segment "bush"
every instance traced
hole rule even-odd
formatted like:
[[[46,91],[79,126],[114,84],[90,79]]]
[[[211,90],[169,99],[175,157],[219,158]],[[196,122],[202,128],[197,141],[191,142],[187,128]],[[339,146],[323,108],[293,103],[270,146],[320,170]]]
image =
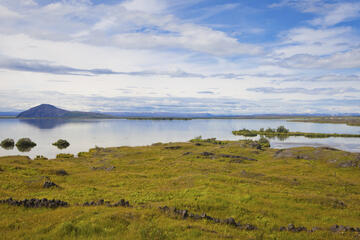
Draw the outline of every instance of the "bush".
[[[58,141],[52,144],[53,145],[59,148],[60,149],[64,149],[68,147],[69,145],[70,147],[70,143],[66,140],[62,139],[59,139]]]
[[[33,142],[30,138],[22,138],[18,140],[16,144],[17,147],[22,148],[31,148],[36,146],[37,144]]]
[[[276,132],[275,131],[275,129],[269,128],[268,128],[264,131],[270,133]]]
[[[48,160],[48,158],[47,158],[42,155],[38,155],[33,159],[36,160]]]
[[[13,148],[15,144],[13,139],[7,138],[1,142],[1,147],[5,148],[6,149],[11,149]]]
[[[69,154],[61,153],[62,154],[57,154],[56,157],[57,159],[62,158],[72,158],[75,156],[73,154]]]
[[[279,126],[277,129],[277,132],[280,133],[288,133],[289,131],[289,129],[288,129],[283,126]]]
[[[264,137],[262,137],[258,140],[260,141],[258,141],[262,148],[266,148],[270,147],[270,143],[268,139]]]

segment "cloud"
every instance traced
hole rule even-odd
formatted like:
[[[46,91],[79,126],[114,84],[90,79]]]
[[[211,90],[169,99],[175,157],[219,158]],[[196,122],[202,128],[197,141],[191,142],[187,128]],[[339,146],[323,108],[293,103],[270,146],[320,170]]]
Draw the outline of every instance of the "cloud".
[[[350,88],[315,88],[311,89],[301,88],[284,88],[264,87],[260,87],[258,88],[248,88],[247,91],[257,92],[261,93],[272,94],[297,94],[318,95],[339,94],[352,93],[356,93],[360,92],[360,89]]]
[[[131,0],[110,5],[102,4],[95,5],[88,1],[65,1],[55,2],[42,6],[31,6],[19,8],[13,7],[14,13],[22,16],[24,21],[10,21],[0,23],[0,30],[4,33],[16,34],[20,32],[35,38],[54,40],[74,41],[100,46],[111,46],[123,49],[151,49],[156,48],[173,51],[174,49],[198,52],[218,56],[255,55],[261,53],[261,47],[254,44],[244,43],[224,32],[180,19],[172,14],[171,9],[191,4],[191,0],[184,3],[180,1],[150,0]],[[9,7],[15,4],[6,2]]]
[[[192,73],[185,72],[181,70],[173,71],[156,71],[148,70],[127,72],[115,71],[108,69],[85,69],[75,68],[67,66],[55,65],[47,61],[34,60],[16,59],[6,58],[2,57],[4,58],[0,58],[0,68],[4,69],[20,71],[31,72],[35,72],[52,74],[67,75],[80,75],[84,76],[105,75],[121,75],[144,76],[167,76],[175,78],[188,78],[193,77],[200,78],[204,78],[205,76],[200,74]]]
[[[327,82],[332,83],[341,82],[339,83],[352,82],[360,82],[360,76],[355,74],[345,75],[347,74],[325,74],[327,75],[309,76],[304,76],[298,77],[300,76],[289,78],[285,78],[281,80],[275,81],[273,82],[276,83],[295,82],[310,82],[315,83],[317,82],[322,84]]]
[[[21,16],[21,15],[13,11],[12,11],[5,7],[1,5],[0,6],[0,19],[4,19],[2,20],[9,18],[20,18]]]
[[[316,56],[308,54],[298,54],[288,58],[283,59],[280,64],[285,67],[305,69],[307,68],[312,69],[347,69],[360,68],[360,49],[356,49],[345,52],[336,53],[329,56]]]
[[[284,0],[279,3],[271,4],[270,7],[282,7],[289,6],[297,9],[302,12],[315,14],[319,16],[312,20],[308,22],[313,25],[325,27],[332,26],[343,22],[350,21],[359,17],[360,15],[360,3],[356,2],[352,2],[338,1],[332,2],[321,0],[303,0],[299,1],[295,0]]]
[[[196,93],[201,94],[206,94],[213,95],[216,93],[212,91],[199,91]]]
[[[309,28],[303,27],[298,28],[294,28],[281,35],[282,41],[278,48],[275,48],[273,52],[275,56],[280,57],[290,57],[297,54],[327,55],[333,54],[338,52],[345,51],[357,46],[357,41],[358,37],[355,37],[351,27],[339,27],[320,29]]]
[[[71,110],[93,111],[114,112],[158,112],[181,113],[205,113],[228,114],[238,114],[277,113],[281,114],[296,113],[329,113],[360,112],[360,98],[348,99],[333,99],[326,98],[315,100],[306,100],[298,99],[294,100],[272,99],[266,99],[250,100],[238,98],[213,98],[177,97],[121,97],[83,96],[85,95],[65,94],[54,91],[38,91],[34,92],[28,91],[6,91],[0,90],[0,100],[2,103],[0,111],[21,111],[42,103],[47,103]],[[16,95],[16,100],[10,97]],[[61,99],[61,103],[59,106],[59,99]]]

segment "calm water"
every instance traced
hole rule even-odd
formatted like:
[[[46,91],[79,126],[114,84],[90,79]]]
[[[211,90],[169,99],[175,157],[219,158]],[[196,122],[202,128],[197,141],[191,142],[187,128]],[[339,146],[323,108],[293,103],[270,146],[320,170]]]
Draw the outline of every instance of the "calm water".
[[[14,138],[16,142],[19,138],[25,137],[29,137],[38,145],[29,152],[20,152],[15,148],[11,150],[7,150],[0,148],[0,156],[9,155],[27,155],[31,157],[38,155],[43,155],[49,158],[53,158],[59,153],[71,153],[76,154],[82,151],[87,151],[97,145],[101,147],[124,146],[131,146],[148,145],[157,142],[164,142],[187,141],[195,137],[200,135],[204,138],[216,137],[217,139],[232,140],[244,139],[241,136],[232,136],[232,130],[237,130],[242,128],[255,129],[271,127],[275,128],[282,124],[292,131],[328,133],[345,133],[360,134],[360,127],[348,126],[341,124],[327,124],[305,123],[286,122],[286,120],[281,120],[226,119],[193,120],[185,121],[180,120],[168,121],[144,120],[81,120],[77,121],[61,120],[34,120],[0,119],[0,139]],[[270,139],[272,147],[277,148],[284,148],[298,146],[329,146],[353,152],[360,152],[360,138],[342,138],[310,139],[302,137],[291,137],[283,141],[276,139]],[[71,146],[64,150],[60,150],[50,144],[61,138],[68,140]]]

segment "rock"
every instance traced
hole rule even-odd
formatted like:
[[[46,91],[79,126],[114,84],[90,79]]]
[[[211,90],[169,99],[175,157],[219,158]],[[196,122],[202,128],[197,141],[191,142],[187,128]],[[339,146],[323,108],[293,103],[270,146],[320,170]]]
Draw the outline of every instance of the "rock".
[[[208,152],[204,152],[200,154],[203,156],[208,157],[209,156],[213,156],[214,154],[215,153]]]
[[[279,230],[280,231],[286,231],[288,229],[286,227],[282,226],[281,226]]]
[[[181,148],[181,146],[167,146],[169,147],[165,147],[165,149],[176,150]]]
[[[311,232],[315,232],[321,230],[319,227],[314,227],[309,231]]]
[[[182,210],[181,215],[182,218],[184,219],[188,217],[188,211],[186,210]]]
[[[56,175],[60,176],[64,176],[69,175],[64,169],[58,169],[60,170],[56,170],[55,173]]]
[[[225,224],[236,226],[236,220],[235,222],[234,218],[228,218],[221,221],[224,225]]]
[[[43,188],[47,188],[58,187],[58,185],[53,182],[49,181],[45,181],[44,186],[43,184]]]
[[[290,231],[294,231],[295,229],[295,225],[294,224],[290,224],[287,226],[287,230]]]
[[[346,161],[348,162],[343,162],[338,164],[338,167],[345,168],[353,167],[357,167],[358,166],[358,162],[356,161]]]

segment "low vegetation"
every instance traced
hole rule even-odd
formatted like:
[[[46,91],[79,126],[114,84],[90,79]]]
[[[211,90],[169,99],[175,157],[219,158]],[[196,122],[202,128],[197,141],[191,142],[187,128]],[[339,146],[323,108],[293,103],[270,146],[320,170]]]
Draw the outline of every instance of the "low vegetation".
[[[63,139],[59,139],[58,141],[53,143],[52,145],[53,145],[60,149],[65,149],[70,146],[70,143],[68,141]]]
[[[341,117],[331,116],[332,117],[326,116],[328,117],[312,117],[300,118],[289,120],[287,121],[296,122],[304,122],[323,123],[341,124],[345,124],[351,126],[360,126],[360,116],[345,117]]]
[[[264,140],[225,141],[209,140],[199,138],[191,142],[163,144],[159,143],[151,146],[107,148],[97,147],[76,157],[70,155],[48,160],[41,158],[34,160],[22,156],[0,157],[0,166],[0,208],[1,216],[0,229],[2,239],[221,239],[356,239],[360,225],[360,189],[359,178],[360,154],[346,152],[330,148],[302,147],[282,150],[258,147]],[[129,201],[128,206],[121,204],[117,207],[113,204],[122,199]]]
[[[22,138],[18,140],[16,144],[17,149],[21,152],[27,152],[31,150],[31,149],[37,145],[35,142],[34,142],[29,138]]]
[[[326,133],[314,133],[296,132],[292,132],[287,129],[283,126],[281,126],[276,129],[269,128],[265,130],[262,128],[259,130],[251,130],[245,129],[245,128],[240,130],[234,131],[233,132],[234,135],[246,136],[247,137],[264,136],[269,138],[273,137],[277,137],[284,138],[292,136],[303,136],[309,138],[319,138],[340,137],[350,137],[359,138],[360,134],[348,134]]]
[[[7,149],[13,149],[15,144],[14,140],[9,138],[7,138],[3,140],[0,145],[1,145],[2,148]]]

